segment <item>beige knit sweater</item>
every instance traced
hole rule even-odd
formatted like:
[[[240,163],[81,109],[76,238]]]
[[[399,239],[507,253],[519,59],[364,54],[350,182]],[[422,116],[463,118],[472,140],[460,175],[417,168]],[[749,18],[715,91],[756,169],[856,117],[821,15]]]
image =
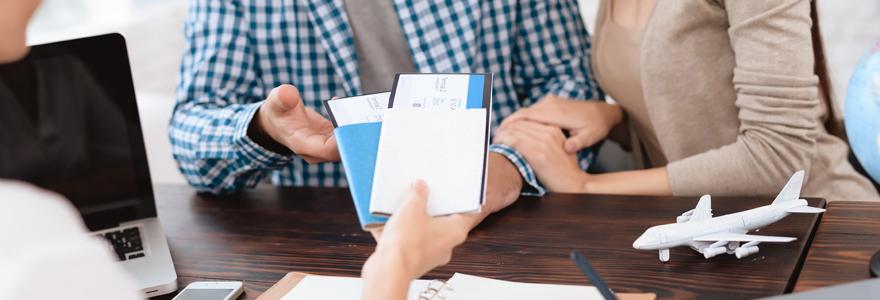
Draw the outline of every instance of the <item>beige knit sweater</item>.
[[[667,161],[670,184],[674,195],[750,195],[775,196],[797,170],[806,170],[807,176],[801,197],[821,197],[831,200],[880,200],[879,196],[867,179],[855,172],[846,159],[848,148],[844,141],[827,133],[823,125],[828,113],[818,98],[818,78],[814,73],[814,59],[812,51],[810,5],[808,0],[715,1],[711,0],[658,0],[643,33],[639,51],[639,64],[646,107]],[[608,0],[603,0],[600,4],[595,32],[599,33],[607,20]],[[594,47],[603,41],[600,33],[593,40]],[[598,58],[593,56],[593,66]]]

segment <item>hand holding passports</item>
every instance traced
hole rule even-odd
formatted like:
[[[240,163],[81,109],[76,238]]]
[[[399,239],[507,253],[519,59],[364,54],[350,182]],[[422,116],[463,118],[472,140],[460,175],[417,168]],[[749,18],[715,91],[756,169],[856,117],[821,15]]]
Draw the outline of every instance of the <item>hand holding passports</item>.
[[[479,212],[485,196],[489,130],[489,113],[491,109],[491,74],[397,74],[392,92],[325,101],[325,105],[336,128],[334,132],[360,222],[365,231],[381,228],[387,217],[396,210],[408,185],[415,179],[423,179],[432,187],[428,202],[428,215],[441,215],[457,213]],[[380,106],[387,96],[388,109],[382,115]]]

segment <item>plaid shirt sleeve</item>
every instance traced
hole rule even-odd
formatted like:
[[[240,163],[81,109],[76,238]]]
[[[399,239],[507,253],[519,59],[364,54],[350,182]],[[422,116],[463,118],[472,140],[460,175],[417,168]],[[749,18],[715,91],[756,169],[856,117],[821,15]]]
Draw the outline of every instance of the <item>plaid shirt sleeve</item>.
[[[177,104],[168,129],[173,154],[180,170],[189,183],[200,191],[218,194],[228,194],[244,188],[252,188],[271,170],[284,166],[293,158],[277,154],[258,145],[247,136],[247,128],[264,96],[264,88],[253,70],[254,58],[242,9],[236,1],[219,1],[199,0],[193,2],[183,26],[186,42],[177,89]]]
[[[571,0],[537,0],[520,3],[519,20],[517,24],[517,49],[514,53],[514,83],[525,107],[550,94],[578,100],[595,100],[604,101],[604,95],[592,75],[590,61],[590,38],[579,15],[577,3]],[[523,186],[522,195],[541,196],[547,191],[539,182],[533,170],[521,154],[511,147],[501,144],[492,144],[489,150],[504,155],[517,167],[528,186]],[[599,144],[579,151],[579,165],[584,172],[592,162]]]

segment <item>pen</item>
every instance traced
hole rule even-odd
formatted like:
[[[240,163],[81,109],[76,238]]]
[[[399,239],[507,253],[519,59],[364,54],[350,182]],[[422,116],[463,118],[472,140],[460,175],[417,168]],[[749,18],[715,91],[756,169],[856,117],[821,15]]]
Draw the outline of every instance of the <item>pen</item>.
[[[612,291],[591,265],[587,262],[586,258],[578,252],[574,251],[571,253],[571,257],[580,268],[604,297],[607,300],[618,300],[615,296]]]

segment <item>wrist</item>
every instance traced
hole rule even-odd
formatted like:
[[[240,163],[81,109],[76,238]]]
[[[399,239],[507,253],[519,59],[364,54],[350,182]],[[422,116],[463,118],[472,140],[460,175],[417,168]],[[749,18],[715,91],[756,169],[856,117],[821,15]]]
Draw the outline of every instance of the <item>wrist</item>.
[[[514,202],[518,197],[524,185],[524,180],[517,167],[505,155],[495,152],[489,152],[489,171],[487,183],[486,205],[490,213],[498,211]]]
[[[607,103],[603,102],[603,107],[605,107],[605,111],[604,115],[606,116],[609,127],[610,128],[614,127],[622,122],[623,122],[625,116],[623,110],[617,105]]]
[[[583,174],[578,179],[576,185],[577,193],[585,193],[589,194],[594,193],[594,187],[595,183],[592,182],[590,177],[591,175],[585,172],[580,172]]]
[[[255,112],[248,126],[247,132],[247,136],[257,144],[266,149],[282,155],[292,155],[293,153],[289,148],[274,138],[266,129],[269,120],[265,111],[263,113],[264,105],[261,105]]]
[[[505,184],[504,185],[509,187],[513,194],[518,194],[524,185],[522,175],[515,164],[503,154],[495,152],[489,152],[489,163],[490,167],[495,166],[497,172],[496,172]]]
[[[409,283],[416,277],[407,267],[402,256],[396,255],[392,249],[385,248],[378,246],[375,252],[370,257],[364,265],[362,272],[362,277],[364,281],[364,286],[362,299],[405,299],[407,293],[409,288]]]
[[[419,275],[415,269],[416,264],[413,264],[417,260],[410,256],[416,253],[412,251],[405,251],[403,246],[384,243],[377,246],[375,254],[385,266],[385,269],[383,273],[392,272],[404,278],[413,279]]]
[[[555,182],[550,182],[544,183],[549,192],[574,193],[589,193],[587,190],[590,180],[590,174],[578,168],[574,168],[568,171],[564,170],[558,170],[566,175],[557,178],[562,179]]]

